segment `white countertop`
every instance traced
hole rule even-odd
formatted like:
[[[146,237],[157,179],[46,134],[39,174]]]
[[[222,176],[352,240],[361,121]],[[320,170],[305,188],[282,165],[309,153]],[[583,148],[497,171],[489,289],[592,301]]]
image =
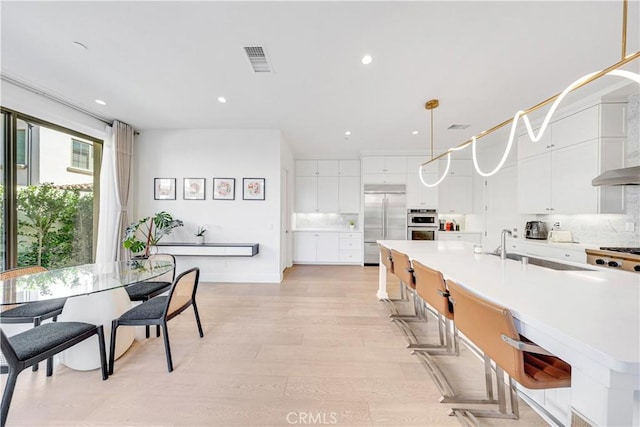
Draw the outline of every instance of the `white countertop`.
[[[559,271],[511,260],[504,260],[488,254],[473,254],[473,244],[455,241],[398,241],[381,241],[384,245],[406,253],[412,258],[442,272],[447,278],[455,281],[483,297],[509,308],[518,322],[521,333],[572,364],[581,365],[581,358],[588,358],[590,363],[595,362],[605,365],[614,371],[636,375],[640,374],[640,274],[590,266],[594,271]],[[527,329],[535,336],[529,336]]]

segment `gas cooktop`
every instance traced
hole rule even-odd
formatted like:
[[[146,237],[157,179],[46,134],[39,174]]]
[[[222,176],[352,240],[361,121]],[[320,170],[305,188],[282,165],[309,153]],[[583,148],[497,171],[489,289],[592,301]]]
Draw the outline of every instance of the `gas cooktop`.
[[[604,250],[618,252],[632,254],[636,255],[640,255],[640,248],[624,247],[600,247],[600,250]]]

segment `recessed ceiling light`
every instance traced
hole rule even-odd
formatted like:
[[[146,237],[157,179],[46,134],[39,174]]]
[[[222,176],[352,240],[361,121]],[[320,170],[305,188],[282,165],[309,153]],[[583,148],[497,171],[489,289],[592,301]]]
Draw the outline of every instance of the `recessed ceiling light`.
[[[98,99],[96,99],[95,102],[100,105],[106,105],[106,102],[102,100]]]
[[[224,97],[221,96],[217,98],[218,102],[222,103],[226,103],[227,101],[228,100]]]
[[[345,134],[346,136],[350,136],[351,134],[351,132],[350,131],[346,131]]]
[[[365,65],[367,65],[371,63],[372,61],[372,56],[367,54],[363,56],[361,62]]]
[[[412,133],[412,135],[417,135],[419,132],[416,130],[415,129]]]
[[[84,50],[88,50],[88,47],[84,44],[80,42],[76,41],[72,41],[73,45],[80,49]]]

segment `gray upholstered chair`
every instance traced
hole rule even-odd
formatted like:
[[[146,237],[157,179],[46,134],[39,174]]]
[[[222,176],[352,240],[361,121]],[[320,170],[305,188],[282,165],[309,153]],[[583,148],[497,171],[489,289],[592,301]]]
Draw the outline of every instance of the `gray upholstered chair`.
[[[170,289],[175,277],[175,256],[168,254],[154,254],[149,257],[149,261],[164,261],[172,263],[173,269],[159,277],[154,278],[154,280],[139,282],[129,285],[125,289],[128,294],[131,301],[146,301],[167,291]],[[145,328],[146,338],[149,338],[150,332],[148,324]],[[156,336],[160,337],[160,327],[157,325],[156,332]]]
[[[108,378],[104,337],[102,325],[97,326],[92,324],[80,322],[54,322],[41,325],[8,338],[0,328],[0,348],[4,356],[5,360],[0,368],[0,373],[9,373],[2,399],[0,413],[0,425],[4,427],[18,376],[21,371],[46,359],[47,363],[47,376],[51,376],[53,369],[53,356],[97,334],[102,368],[102,377],[104,381]]]
[[[33,323],[34,327],[40,325],[42,321],[51,318],[56,321],[64,306],[67,298],[60,298],[56,299],[39,301],[21,304],[13,308],[7,310],[0,313],[0,324],[19,323]],[[28,266],[15,268],[0,272],[0,280],[7,280],[26,275],[39,273],[48,271],[45,267],[39,266]],[[38,371],[38,363],[33,365],[33,371]]]
[[[113,374],[117,330],[119,326],[130,326],[153,325],[162,326],[168,370],[170,373],[173,369],[167,326],[167,322],[186,310],[189,306],[193,306],[196,321],[200,337],[204,337],[195,299],[199,277],[199,268],[192,268],[180,274],[172,284],[168,296],[157,296],[134,307],[112,321],[111,340],[109,359],[109,373]]]

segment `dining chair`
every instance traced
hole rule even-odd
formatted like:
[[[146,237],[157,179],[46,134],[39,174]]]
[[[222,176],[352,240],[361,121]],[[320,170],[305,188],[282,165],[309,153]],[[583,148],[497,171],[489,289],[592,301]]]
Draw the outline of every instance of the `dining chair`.
[[[148,257],[148,261],[165,261],[171,263],[174,267],[169,271],[160,276],[148,281],[138,282],[125,287],[125,289],[131,301],[140,301],[144,302],[169,290],[175,278],[175,256],[168,254],[154,254]],[[150,335],[150,329],[148,325],[145,328],[145,333],[147,339]],[[160,337],[160,327],[157,325],[156,332],[156,336]]]
[[[19,323],[33,323],[34,327],[40,325],[42,321],[51,318],[55,323],[57,316],[61,313],[67,298],[58,298],[55,299],[24,303],[0,313],[0,324]],[[26,267],[19,267],[0,272],[0,280],[7,280],[31,274],[46,272],[47,268],[40,266],[28,266]],[[33,371],[38,371],[38,365],[37,363],[32,366]]]
[[[28,330],[9,337],[7,337],[0,327],[0,348],[5,358],[0,373],[8,373],[8,377],[2,397],[0,413],[0,426],[4,427],[18,376],[23,370],[46,359],[47,363],[46,375],[51,377],[53,370],[53,356],[97,334],[99,347],[103,381],[108,378],[103,326],[80,322],[54,322],[40,325]]]
[[[178,275],[171,286],[168,296],[161,295],[150,299],[130,309],[112,322],[110,351],[109,356],[109,373],[112,374],[114,369],[114,361],[117,330],[119,326],[143,326],[151,325],[162,326],[168,371],[172,373],[173,367],[167,325],[168,321],[180,314],[190,306],[193,306],[196,321],[200,337],[204,337],[196,303],[196,293],[199,280],[199,268],[192,268]]]

